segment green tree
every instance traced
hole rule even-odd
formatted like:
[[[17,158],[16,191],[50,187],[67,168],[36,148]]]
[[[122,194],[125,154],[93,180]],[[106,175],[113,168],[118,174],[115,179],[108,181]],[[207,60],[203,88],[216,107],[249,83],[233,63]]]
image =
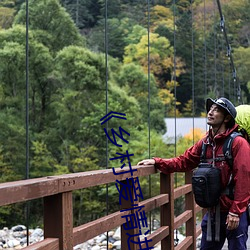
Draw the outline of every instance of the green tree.
[[[9,171],[6,170],[4,180],[22,179],[25,175],[25,130],[25,108],[25,100],[23,97],[25,96],[25,92],[23,88],[23,84],[25,81],[24,73],[25,71],[25,67],[24,63],[25,59],[24,47],[16,42],[4,42],[0,48],[0,73],[1,93],[0,104],[1,110],[0,114],[1,118],[0,127],[0,139],[2,143],[2,148],[4,155],[4,164],[16,174],[12,175],[8,175]]]
[[[250,83],[250,77],[249,66],[250,68],[248,57],[249,59],[250,53],[250,48],[238,47],[240,48],[235,49],[234,55],[236,67],[238,69],[236,73],[240,76],[240,80],[238,77],[238,81],[237,84],[239,84],[240,83],[245,95],[244,99],[244,103],[248,103],[250,100],[249,94],[250,92],[250,87],[249,89]]]
[[[65,7],[70,14],[76,25],[79,29],[87,30],[87,29],[91,28],[98,23],[98,21],[100,18],[100,10],[101,6],[98,0],[87,0],[83,1],[75,0],[60,0],[61,4]]]
[[[5,7],[1,7],[1,4],[0,7],[0,30],[1,28],[6,29],[10,27],[11,27],[14,17],[14,12],[16,11],[12,8]]]
[[[150,28],[155,32],[156,32],[157,34],[156,29],[160,27],[164,27],[173,31],[174,27],[174,20],[173,13],[171,9],[162,5],[155,5],[157,6],[153,6],[150,13],[150,20],[151,24]]]
[[[48,120],[46,120],[45,114],[49,106],[51,93],[55,90],[52,83],[50,76],[52,69],[52,58],[49,49],[35,39],[32,31],[30,31],[29,48],[30,55],[29,58],[29,78],[31,105],[31,124],[36,131],[41,131]],[[26,65],[25,60],[25,27],[16,24],[13,28],[0,32],[0,41],[2,41],[1,60],[2,65],[1,70],[2,74],[1,75],[5,93],[8,96],[16,96],[17,100],[17,103],[13,103],[13,106],[17,107],[24,112],[24,101],[23,97],[25,96],[25,69]],[[23,101],[19,101],[21,97]],[[13,97],[12,101],[15,101]]]
[[[49,151],[48,151],[47,147],[44,143],[44,142],[33,141],[32,144],[31,151],[33,152],[33,156],[30,162],[30,176],[31,178],[47,176],[56,174],[55,173],[55,171],[54,167],[56,164],[56,162]]]
[[[88,33],[87,38],[88,47],[94,51],[104,52],[103,53],[107,51],[108,55],[113,56],[111,57],[117,58],[121,61],[124,54],[124,48],[129,44],[128,37],[131,33],[135,22],[131,19],[125,17],[120,19],[116,18],[110,18],[106,20],[107,24],[107,30],[105,32],[105,20],[101,19],[97,26],[95,27]],[[107,41],[106,42],[103,40],[104,32],[108,33],[106,37]]]
[[[150,112],[150,121],[152,128],[162,132],[165,128],[164,119],[164,105],[159,97],[155,79],[153,75],[150,75],[150,79],[148,79],[148,75],[144,73],[141,66],[131,63],[130,64],[126,64],[121,67],[117,81],[120,86],[126,90],[129,95],[134,97],[138,102],[140,106],[141,112],[143,119],[143,123],[147,123],[149,116],[149,110]]]
[[[101,153],[99,159],[102,163],[99,165],[105,164],[105,159],[102,158],[105,147],[105,135],[99,120],[105,115],[106,105],[106,95],[105,84],[102,77],[105,75],[105,62],[103,54],[96,54],[86,49],[74,46],[70,46],[61,51],[58,55],[55,61],[55,70],[54,74],[58,82],[58,91],[53,97],[55,101],[52,105],[57,119],[56,123],[61,125],[56,130],[50,129],[55,132],[54,138],[49,145],[53,148],[61,148],[65,155],[65,159],[67,159],[68,151],[69,146],[73,143],[79,148],[83,148],[91,146],[95,146]],[[118,112],[131,114],[130,119],[134,124],[138,124],[140,120],[140,115],[138,115],[138,105],[136,101],[133,97],[129,97],[125,90],[120,89],[111,79],[108,86],[109,100],[109,109]],[[115,126],[119,122],[110,121],[110,126]]]
[[[66,46],[73,45],[84,45],[84,39],[80,34],[78,30],[70,16],[62,6],[60,5],[58,0],[42,0],[38,2],[34,0],[30,0],[29,3],[29,21],[30,19],[29,28],[31,30],[36,31],[36,39],[47,47],[54,52],[58,51]],[[14,25],[19,24],[26,25],[26,7],[24,3],[15,18]]]
[[[128,45],[125,49],[124,64],[133,62],[138,64],[143,67],[146,73],[150,65],[150,72],[155,75],[156,78],[160,87],[164,86],[164,85],[168,78],[170,81],[174,66],[173,57],[173,48],[165,37],[160,37],[158,34],[152,33],[149,36],[149,42],[148,40],[148,36],[142,36],[140,42],[136,44],[132,44]],[[183,64],[181,60],[178,60],[178,66],[176,69],[176,75],[178,76],[182,72]],[[148,53],[150,53],[150,62],[148,62]],[[150,51],[148,51],[148,43],[150,43]]]

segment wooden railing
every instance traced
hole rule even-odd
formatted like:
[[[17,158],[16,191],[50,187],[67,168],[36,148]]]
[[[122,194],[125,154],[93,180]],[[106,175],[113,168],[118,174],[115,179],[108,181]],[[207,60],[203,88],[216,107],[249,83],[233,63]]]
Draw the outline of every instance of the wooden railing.
[[[72,250],[75,245],[85,242],[96,236],[109,231],[117,227],[121,226],[121,250],[128,250],[127,233],[134,236],[139,229],[133,229],[125,230],[122,225],[126,222],[124,216],[133,212],[132,210],[120,211],[116,212],[77,227],[73,227],[73,212],[72,191],[115,182],[117,180],[121,182],[131,178],[131,173],[121,173],[126,172],[129,168],[123,168],[115,171],[120,175],[114,175],[112,169],[108,170],[101,170],[54,176],[17,181],[0,184],[0,206],[22,202],[40,198],[43,198],[44,210],[44,240],[26,247],[22,249],[29,250]],[[186,184],[178,188],[174,189],[174,181],[173,174],[167,175],[160,173],[160,193],[156,196],[140,202],[139,205],[144,205],[145,212],[151,211],[159,207],[160,209],[160,227],[147,237],[149,247],[153,246],[161,241],[161,249],[166,250],[175,249],[179,250],[184,249],[196,249],[196,240],[201,232],[200,226],[196,226],[196,214],[201,210],[194,202],[190,181],[191,177],[191,173],[186,173]],[[137,166],[132,168],[138,170],[133,173],[133,178],[144,176],[148,176],[157,173],[153,166]],[[174,200],[181,196],[185,196],[185,211],[176,218],[174,216]],[[185,224],[186,228],[186,236],[184,240],[174,248],[174,230]],[[122,209],[127,208],[132,205],[124,200],[122,203]],[[135,250],[139,247],[135,244],[130,244],[130,249]]]

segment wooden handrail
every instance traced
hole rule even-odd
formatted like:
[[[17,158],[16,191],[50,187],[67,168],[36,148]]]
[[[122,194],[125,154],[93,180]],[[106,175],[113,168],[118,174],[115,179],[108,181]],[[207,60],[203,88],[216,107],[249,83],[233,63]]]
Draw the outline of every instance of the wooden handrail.
[[[26,247],[25,250],[34,249],[40,250],[44,249],[49,250],[72,250],[74,246],[115,228],[123,225],[126,221],[122,216],[127,215],[134,212],[131,209],[123,212],[119,211],[82,225],[73,228],[73,214],[72,191],[107,184],[118,181],[121,182],[131,178],[131,173],[126,173],[129,167],[121,169],[115,169],[117,175],[114,174],[112,169],[100,170],[69,174],[9,182],[0,184],[0,206],[22,202],[40,198],[44,199],[44,240]],[[145,213],[159,207],[161,211],[161,227],[147,237],[151,241],[149,246],[153,246],[160,241],[162,245],[161,250],[167,250],[174,249],[174,230],[186,223],[187,232],[185,240],[175,248],[178,249],[196,249],[196,238],[201,231],[200,227],[196,227],[196,214],[201,210],[194,202],[190,180],[190,174],[186,173],[186,184],[175,189],[173,184],[173,174],[167,175],[160,173],[160,194],[156,196],[140,202],[138,206],[144,206]],[[136,166],[133,175],[134,178],[143,176],[147,176],[158,173],[154,166]],[[174,200],[181,196],[185,196],[185,201],[186,211],[181,214],[176,218],[174,216]],[[122,245],[122,249],[127,249],[127,245],[126,233],[122,227],[121,239]],[[122,207],[127,207],[126,203],[122,203]],[[136,250],[137,246],[134,244],[133,249]]]

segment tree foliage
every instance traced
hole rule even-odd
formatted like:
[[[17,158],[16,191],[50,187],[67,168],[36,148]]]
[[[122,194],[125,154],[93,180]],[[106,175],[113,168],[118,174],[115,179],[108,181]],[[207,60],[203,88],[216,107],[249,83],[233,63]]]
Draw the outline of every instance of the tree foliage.
[[[84,45],[83,38],[80,34],[78,30],[70,16],[60,4],[58,0],[42,0],[38,2],[34,0],[30,0],[29,3],[29,29],[36,31],[36,35],[40,42],[41,42],[52,50],[57,52],[66,46],[73,45]],[[14,24],[19,24],[26,25],[26,7],[25,3],[24,3],[15,18]]]
[[[113,1],[95,0],[78,1],[66,0],[29,0],[29,15],[28,50],[27,52],[26,11],[25,0],[5,0],[0,2],[0,148],[1,182],[24,179],[26,174],[26,106],[28,100],[30,147],[30,177],[37,177],[86,171],[116,167],[121,167],[119,159],[109,160],[116,157],[118,152],[133,154],[130,164],[135,165],[140,159],[156,156],[168,158],[181,153],[197,139],[201,132],[195,130],[179,140],[176,153],[174,145],[166,145],[162,140],[162,135],[165,131],[164,117],[199,115],[204,111],[204,100],[209,94],[211,97],[236,95],[232,92],[232,82],[227,83],[231,73],[219,24],[217,7],[212,0],[206,1],[206,10],[203,1],[197,0],[192,2],[185,0],[177,1],[174,6],[172,1],[153,1],[148,7],[143,0],[134,1],[130,0]],[[241,80],[244,99],[249,101],[249,93],[250,89],[248,68],[249,46],[249,1],[243,0],[237,1],[227,0],[221,1],[227,24],[229,40],[234,48],[235,64]],[[75,225],[96,218],[106,212],[106,185],[86,190],[74,191]],[[106,124],[101,125],[100,119],[111,111],[126,113],[126,120],[112,119],[108,122],[108,135],[112,138],[111,128],[117,131],[121,126],[126,132],[123,139],[117,141],[122,147],[115,146],[105,133]],[[1,225],[14,224],[23,219],[23,204],[17,206],[1,208]],[[41,210],[41,201],[35,201],[31,206],[31,223],[37,223]],[[110,207],[110,211],[119,209],[116,187],[112,184],[109,188],[109,199],[114,206]],[[141,184],[145,198],[149,196],[147,178],[141,178]],[[159,190],[159,179],[156,174],[153,179],[152,193],[157,194]],[[29,70],[26,76],[26,55],[28,55]],[[26,96],[26,84],[28,79],[29,96]]]

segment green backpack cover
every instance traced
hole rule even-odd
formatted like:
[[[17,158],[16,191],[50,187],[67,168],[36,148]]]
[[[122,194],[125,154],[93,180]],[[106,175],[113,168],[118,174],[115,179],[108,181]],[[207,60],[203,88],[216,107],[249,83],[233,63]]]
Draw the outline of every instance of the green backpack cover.
[[[239,130],[244,136],[244,133],[246,133],[248,138],[247,138],[249,142],[250,134],[250,105],[240,105],[236,107],[237,114],[235,120],[236,122],[239,126]]]

